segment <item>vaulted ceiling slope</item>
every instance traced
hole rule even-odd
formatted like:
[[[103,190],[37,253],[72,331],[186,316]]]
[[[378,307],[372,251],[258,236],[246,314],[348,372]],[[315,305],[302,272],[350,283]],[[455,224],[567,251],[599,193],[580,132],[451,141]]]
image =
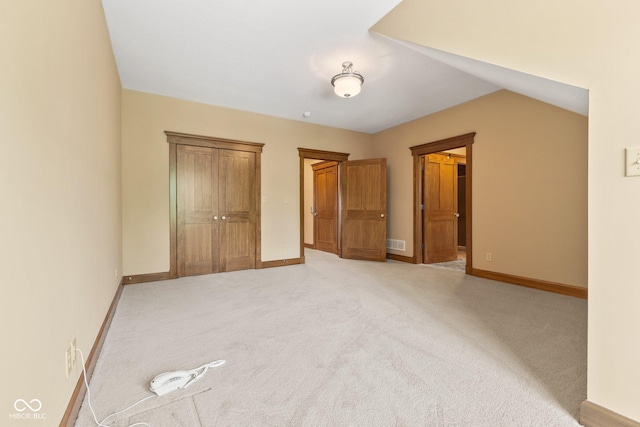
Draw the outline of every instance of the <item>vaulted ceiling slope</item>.
[[[390,38],[400,44],[457,69],[500,87],[562,108],[583,115],[588,116],[588,90],[581,88],[513,70],[484,62],[475,60],[454,54],[404,41]]]
[[[532,83],[516,85],[503,80],[510,70],[502,74],[478,65],[474,61],[383,37],[367,30],[398,4],[401,0],[353,0],[349,2],[334,0],[281,0],[274,2],[251,0],[220,1],[202,0],[175,1],[171,0],[102,0],[121,81],[124,88],[279,117],[369,133],[373,133],[468,101],[503,88],[513,90],[531,96],[536,94],[522,92],[517,86],[536,87]],[[331,77],[341,71],[341,63],[350,60],[365,79],[362,91],[356,98],[344,99],[336,96],[330,83]],[[553,103],[553,98],[532,97]],[[303,118],[303,112],[311,112],[311,117]],[[565,105],[555,104],[561,107],[576,110]]]

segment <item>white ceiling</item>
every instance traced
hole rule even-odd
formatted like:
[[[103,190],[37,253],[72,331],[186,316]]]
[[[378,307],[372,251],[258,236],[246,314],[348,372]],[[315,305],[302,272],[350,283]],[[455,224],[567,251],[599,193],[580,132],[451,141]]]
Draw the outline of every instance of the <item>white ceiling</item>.
[[[290,119],[372,133],[442,110],[503,88],[509,89],[586,115],[587,91],[537,78],[431,49],[396,41],[368,32],[369,28],[400,2],[400,0],[306,0],[181,0],[102,0],[120,77],[124,88]],[[330,83],[331,77],[341,71],[341,64],[349,59],[366,80],[358,97],[344,99],[336,96]],[[563,90],[573,96],[569,102],[563,94]],[[311,111],[311,116],[305,119],[301,114]]]

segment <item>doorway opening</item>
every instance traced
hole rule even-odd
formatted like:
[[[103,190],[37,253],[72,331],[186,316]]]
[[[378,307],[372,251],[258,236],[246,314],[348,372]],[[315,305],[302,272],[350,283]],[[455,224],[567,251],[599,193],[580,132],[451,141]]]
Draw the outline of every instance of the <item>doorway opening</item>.
[[[338,255],[338,232],[339,228],[338,217],[338,207],[339,203],[338,190],[338,162],[332,161],[320,161],[311,165],[313,174],[312,187],[312,196],[308,195],[309,182],[305,189],[305,205],[311,198],[311,205],[305,211],[305,247],[309,247]],[[306,217],[310,217],[311,226],[310,228]]]
[[[305,235],[305,214],[312,211],[304,206],[305,194],[309,179],[305,180],[305,164],[307,159],[313,159],[336,163],[337,199],[336,205],[337,213],[336,239],[337,255],[342,258],[386,262],[387,194],[387,167],[386,158],[366,159],[348,161],[349,154],[298,148],[300,159],[300,261],[304,263]]]
[[[298,148],[300,160],[300,258],[302,263],[304,263],[304,251],[305,247],[316,249],[318,241],[315,237],[314,217],[317,217],[314,205],[314,197],[313,188],[314,184],[313,175],[313,169],[312,165],[327,162],[333,162],[337,165],[336,169],[337,175],[337,182],[339,182],[340,165],[344,162],[348,160],[349,153],[332,152],[320,150],[302,148]],[[333,230],[328,230],[329,234],[334,233],[335,241],[335,253],[341,255],[341,230],[339,225],[341,221],[340,196],[340,187],[337,183],[337,194],[336,219],[338,226]],[[324,236],[324,240],[331,240],[328,236]]]
[[[416,262],[457,269],[471,275],[472,267],[472,148],[475,133],[463,135],[416,146],[410,148],[414,159],[414,254]]]
[[[438,267],[462,271],[466,271],[466,200],[465,196],[466,186],[466,148],[457,148],[435,153],[423,155],[421,159],[421,167],[423,188],[421,201],[423,232],[423,263]]]

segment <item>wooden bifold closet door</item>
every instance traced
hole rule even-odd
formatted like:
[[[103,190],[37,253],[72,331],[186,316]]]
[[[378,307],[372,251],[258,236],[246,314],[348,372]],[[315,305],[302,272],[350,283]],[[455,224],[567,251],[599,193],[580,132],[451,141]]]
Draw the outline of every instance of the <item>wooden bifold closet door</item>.
[[[257,216],[256,153],[225,149],[186,145],[178,145],[176,156],[177,260],[177,277],[256,268],[256,222]]]

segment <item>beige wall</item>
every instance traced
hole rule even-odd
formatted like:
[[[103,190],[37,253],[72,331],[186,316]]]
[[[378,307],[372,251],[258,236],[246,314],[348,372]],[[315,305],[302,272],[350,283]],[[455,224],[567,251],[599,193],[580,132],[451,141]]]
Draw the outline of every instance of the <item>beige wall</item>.
[[[0,49],[3,58],[0,72],[0,132],[3,136],[0,175],[3,201],[0,216],[2,224],[0,258],[3,264],[0,356],[3,382],[0,394],[0,424],[22,426],[58,425],[80,375],[79,362],[69,378],[65,378],[65,352],[72,340],[88,355],[120,281],[121,263],[121,203],[120,85],[100,0],[33,1],[0,1]],[[42,401],[41,416],[46,413],[46,421],[11,420],[9,416],[17,399]]]
[[[123,241],[124,273],[128,275],[169,271],[169,192],[168,147],[164,130],[265,143],[262,155],[262,261],[297,258],[299,254],[300,213],[299,164],[298,147],[351,153],[350,159],[366,158],[371,149],[371,135],[277,118],[160,96],[125,90],[122,95],[123,121]]]
[[[640,177],[624,177],[624,148],[639,146],[640,122],[637,117],[637,101],[640,96],[640,57],[629,53],[637,51],[640,32],[637,18],[640,14],[640,3],[634,0],[587,0],[519,2],[461,0],[454,2],[443,0],[405,0],[373,29],[386,35],[562,82],[589,89],[588,232],[589,331],[588,336],[588,400],[640,422],[640,407],[637,388],[640,383],[640,340],[636,331],[640,321],[640,292],[637,270],[640,254],[637,221],[640,210]]]
[[[262,159],[262,209],[263,261],[297,257],[298,225],[298,147],[351,152],[351,158],[384,157],[389,158],[389,194],[390,216],[389,237],[407,241],[408,252],[399,254],[412,256],[411,184],[413,179],[409,146],[472,131],[478,132],[474,149],[474,209],[475,267],[483,269],[586,287],[586,118],[505,90],[434,115],[426,117],[372,136],[125,90],[123,96],[124,274],[139,274],[168,270],[169,257],[168,176],[168,149],[163,129],[266,143]],[[503,199],[520,201],[497,213],[492,206],[504,204]],[[490,251],[494,255],[491,263],[484,262],[484,253]],[[545,169],[553,172],[539,175],[542,161]],[[548,205],[558,206],[555,213],[547,209]],[[503,163],[502,168],[495,167],[495,161]],[[304,208],[307,213],[311,202],[307,201]],[[286,139],[278,137],[285,130]],[[305,230],[312,223],[305,220]],[[273,133],[261,133],[268,128]],[[509,150],[502,148],[507,141]],[[279,155],[270,156],[276,149]]]
[[[7,209],[3,209],[2,258],[5,265],[3,318],[1,358],[6,387],[1,391],[3,408],[11,407],[17,398],[40,399],[50,424],[58,424],[80,372],[76,368],[69,379],[64,378],[64,352],[73,337],[88,354],[120,279],[122,251],[127,275],[168,270],[168,155],[163,129],[267,143],[263,157],[263,260],[298,257],[298,146],[353,153],[351,159],[370,157],[372,136],[129,91],[122,91],[122,210],[121,206],[120,87],[100,2],[96,0],[62,0],[50,3],[27,0],[0,3],[0,46],[5,60],[0,71],[0,125],[4,138],[0,169]],[[639,257],[633,225],[640,207],[640,178],[623,178],[623,147],[636,145],[640,123],[635,117],[640,61],[630,54],[640,36],[636,21],[640,8],[633,0],[618,0],[614,6],[602,0],[556,2],[542,0],[524,13],[522,4],[488,0],[481,3],[465,0],[460,2],[407,0],[378,27],[379,32],[519,70],[591,89],[589,132],[589,286],[589,399],[639,421],[636,386],[640,381],[640,343],[632,326],[640,323],[638,285],[634,268]],[[390,173],[403,178],[398,159],[391,153]],[[392,188],[391,200],[400,200],[403,191]]]
[[[583,116],[504,90],[379,133],[374,136],[376,155],[389,158],[390,187],[389,238],[407,240],[407,252],[393,252],[408,256],[413,255],[413,215],[410,208],[413,202],[413,165],[409,147],[471,132],[477,132],[473,149],[473,268],[585,287],[587,282],[587,118]],[[486,262],[485,252],[492,252],[492,262]]]

